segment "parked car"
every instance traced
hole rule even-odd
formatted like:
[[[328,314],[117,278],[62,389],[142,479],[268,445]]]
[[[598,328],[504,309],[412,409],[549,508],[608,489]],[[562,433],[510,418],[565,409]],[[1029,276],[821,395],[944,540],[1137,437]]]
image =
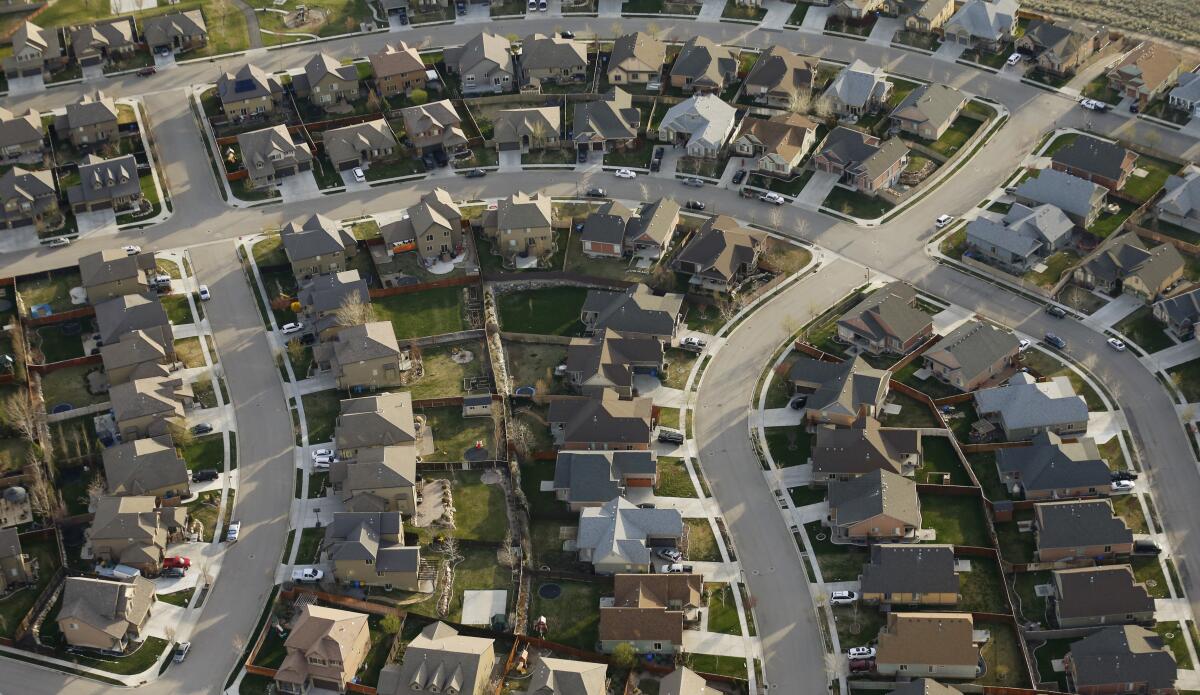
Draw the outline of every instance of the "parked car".
[[[1138,479],[1139,475],[1137,472],[1129,470],[1117,470],[1115,471],[1111,471],[1110,476],[1112,481],[1125,480],[1133,481]]]
[[[681,552],[676,548],[671,547],[669,548],[662,548],[658,549],[657,554],[663,558],[675,562],[681,561],[683,557]]]
[[[935,226],[937,229],[941,229],[948,225],[954,219],[951,215],[944,214],[935,219]]]
[[[211,433],[214,429],[212,425],[207,423],[201,423],[193,426],[191,429],[191,433],[195,435],[201,435]]]
[[[703,211],[706,207],[704,203],[700,201],[696,200],[688,200],[685,204],[685,208],[699,211]]]
[[[397,14],[399,22],[402,26],[407,25],[409,21],[406,10],[402,9]]]
[[[431,170],[437,168],[437,163],[435,159],[431,153],[427,153],[422,156],[422,161],[424,165],[427,170]]]
[[[326,448],[320,448],[312,450],[311,455],[312,459],[315,460],[322,457],[330,457],[334,456],[333,450]]]
[[[1129,104],[1129,111],[1135,114],[1139,113],[1140,109],[1139,105],[1136,101]]]
[[[683,348],[696,351],[701,351],[706,347],[707,343],[703,339],[693,336],[687,336],[680,340],[680,347]]]
[[[853,647],[848,650],[848,654],[851,658],[860,659],[865,659],[874,658],[876,655],[876,649],[872,647]]]
[[[486,176],[487,172],[484,170],[479,168],[475,168],[468,171],[465,176],[468,178],[480,178]]]
[[[1055,305],[1049,305],[1045,308],[1046,313],[1056,318],[1064,318],[1068,315],[1065,310],[1059,306]]]
[[[136,255],[141,252],[141,247],[136,245],[128,245],[122,246],[122,250],[129,256]]]
[[[768,191],[759,196],[759,201],[766,202],[777,205],[783,205],[786,201],[780,194]]]
[[[594,187],[587,190],[586,195],[589,197],[602,198],[606,196],[606,191],[602,188]]]
[[[870,659],[851,659],[849,662],[849,668],[852,673],[861,673],[870,671],[874,669],[874,661]]]
[[[580,163],[587,163],[589,155],[589,151],[586,146],[578,147],[577,161]]]
[[[67,237],[61,237],[61,236],[53,239],[48,242],[48,246],[53,248],[62,247],[68,246],[72,241]]]
[[[313,470],[317,471],[329,469],[331,465],[336,459],[331,456],[319,456],[313,458]]]
[[[1083,108],[1094,111],[1105,112],[1109,110],[1109,105],[1103,102],[1096,100],[1085,98],[1081,100],[1080,104]]]
[[[178,567],[174,567],[172,568],[164,568],[160,573],[160,577],[165,578],[183,578],[186,574],[186,570]]]
[[[205,482],[215,480],[219,478],[220,474],[218,470],[210,468],[194,470],[191,477],[191,482]]]
[[[682,179],[682,184],[689,187],[700,188],[704,186],[704,181],[696,177],[689,177]]]
[[[662,566],[661,573],[692,573],[694,568],[692,565],[688,565],[677,563]]]
[[[1019,340],[1018,346],[1019,352],[1024,352],[1030,347],[1031,343],[1028,339],[1023,338]]]
[[[324,574],[322,570],[310,568],[304,569],[294,569],[291,576],[293,582],[318,582],[323,578]]]
[[[858,595],[853,591],[835,591],[830,594],[829,601],[831,605],[847,605],[852,604],[858,600]]]
[[[1115,493],[1126,493],[1131,492],[1135,489],[1136,485],[1135,481],[1125,480],[1115,480],[1111,482],[1111,491]]]
[[[659,146],[654,149],[653,158],[661,160],[665,154],[665,147]]]
[[[184,662],[191,648],[191,643],[188,641],[177,643],[173,656],[173,663],[180,663]]]
[[[807,395],[802,395],[794,398],[790,401],[789,406],[794,410],[800,410],[804,408],[807,402]]]
[[[538,10],[545,13],[548,9],[548,4],[547,0],[539,0],[538,5]]]
[[[136,74],[140,77],[146,77],[154,75],[157,71],[156,67],[152,66],[148,66],[142,68],[138,70]]]
[[[734,185],[739,184],[745,179],[746,175],[746,170],[740,169],[736,171],[731,180]]]
[[[163,559],[163,568],[176,568],[189,569],[191,566],[191,559],[185,556],[168,556]]]
[[[661,90],[661,82],[655,80],[647,83],[646,88],[648,92],[657,92]]]
[[[435,160],[438,167],[443,167],[447,165],[449,159],[445,151],[441,149],[439,149],[433,152],[433,156]]]
[[[234,520],[228,525],[226,532],[226,541],[231,543],[237,541],[240,535],[241,524],[240,520]]]
[[[355,167],[352,172],[356,182],[366,182],[365,171],[360,167]]]
[[[1110,347],[1119,352],[1126,350],[1126,344],[1122,341],[1116,338],[1108,338],[1107,342]]]
[[[1006,62],[1008,66],[1014,66],[1020,63],[1023,59],[1022,53],[1012,53],[1008,58]]]
[[[659,427],[657,435],[657,441],[665,443],[682,444],[685,440],[684,433],[674,429],[662,427]]]
[[[203,301],[207,301],[211,299],[211,293],[207,285],[200,285],[198,292],[199,298]]]
[[[1045,342],[1054,347],[1061,350],[1066,348],[1067,342],[1053,333],[1045,333]]]
[[[567,39],[575,39],[575,34],[571,31],[567,30],[559,31],[560,38]]]
[[[649,168],[651,172],[659,172],[661,169],[662,160],[659,158],[655,158],[651,160]]]
[[[614,174],[617,178],[628,179],[632,179],[636,178],[636,173],[630,169],[624,168],[615,170]]]
[[[1132,554],[1137,555],[1159,555],[1162,551],[1161,547],[1152,539],[1134,540]]]
[[[456,4],[456,11],[459,16],[465,16],[467,13],[466,3],[460,0]]]
[[[537,10],[537,0],[529,0],[528,5],[528,11],[532,12]]]
[[[300,322],[291,322],[283,325],[280,330],[284,335],[297,333],[303,330],[303,324]]]

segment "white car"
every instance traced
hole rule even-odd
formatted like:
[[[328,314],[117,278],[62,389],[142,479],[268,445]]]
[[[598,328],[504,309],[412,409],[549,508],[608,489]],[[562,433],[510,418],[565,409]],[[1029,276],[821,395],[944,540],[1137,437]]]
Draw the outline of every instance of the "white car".
[[[847,605],[855,603],[858,597],[856,593],[852,591],[835,591],[830,594],[829,601],[830,605]]]
[[[200,285],[198,290],[199,298],[203,301],[207,301],[211,298],[211,294],[209,289],[207,285]]]
[[[629,169],[621,168],[623,169],[617,169],[614,173],[615,177],[626,179],[632,179],[636,178],[636,173]]]
[[[140,246],[134,245],[126,245],[121,248],[129,256],[136,255],[141,252]]]
[[[1018,346],[1020,352],[1024,352],[1030,347],[1031,343],[1028,339],[1020,338]]]
[[[49,247],[55,248],[68,246],[71,242],[70,238],[66,237],[58,237],[51,240],[48,244]]]
[[[226,541],[232,543],[238,540],[240,533],[241,522],[236,520],[230,523],[226,531]]]
[[[1107,342],[1110,347],[1117,351],[1125,351],[1127,345],[1122,341],[1116,338],[1108,338]]]
[[[311,454],[313,460],[323,457],[331,457],[335,454],[331,449],[325,448],[320,448],[312,451]]]
[[[683,338],[680,342],[680,347],[689,348],[697,350],[701,350],[706,347],[706,341],[703,340],[694,336],[690,336]]]
[[[321,471],[328,470],[332,464],[336,459],[331,456],[319,456],[313,458],[313,471]]]
[[[941,229],[948,225],[954,219],[951,215],[944,214],[935,219],[935,226],[937,229]]]
[[[780,205],[784,204],[786,201],[781,195],[775,192],[766,192],[759,197],[759,201]]]
[[[659,556],[674,563],[681,562],[683,558],[682,553],[676,548],[661,548],[656,552]]]
[[[300,332],[303,328],[303,324],[299,322],[298,322],[284,324],[280,329],[283,334],[291,334]]]
[[[1008,66],[1014,66],[1020,63],[1023,59],[1023,55],[1020,53],[1014,53],[1009,56],[1006,62]]]
[[[528,11],[537,11],[537,0],[529,0],[528,5]]]
[[[1084,108],[1089,110],[1102,112],[1107,111],[1109,107],[1106,103],[1091,99],[1084,98],[1080,101],[1080,105]]]
[[[355,167],[352,172],[356,182],[366,182],[365,174],[364,170],[359,167]]]
[[[1135,487],[1135,482],[1128,480],[1116,480],[1111,482],[1111,492],[1132,492]]]
[[[872,647],[853,647],[848,650],[849,657],[855,659],[861,659],[874,658],[876,655],[876,649]]]
[[[322,570],[311,568],[305,569],[294,569],[292,572],[292,582],[320,582],[324,575]]]

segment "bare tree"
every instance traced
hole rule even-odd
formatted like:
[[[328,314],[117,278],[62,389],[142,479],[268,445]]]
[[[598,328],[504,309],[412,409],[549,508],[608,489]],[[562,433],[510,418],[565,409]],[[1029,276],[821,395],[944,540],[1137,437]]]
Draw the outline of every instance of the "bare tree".
[[[335,319],[339,325],[344,327],[364,324],[375,320],[375,314],[372,305],[368,302],[364,302],[359,294],[353,292],[346,297],[335,311]]]
[[[830,98],[823,95],[811,103],[812,113],[820,119],[827,120],[833,116],[834,112],[834,107]]]
[[[42,410],[34,406],[34,405],[23,389],[5,398],[3,406],[4,420],[26,440],[32,442],[36,440],[41,425],[45,416]]]
[[[30,452],[27,457],[25,471],[28,477],[27,486],[31,508],[35,515],[45,518],[51,518],[57,510],[57,505],[53,503],[51,489],[47,482],[42,463],[34,453]]]
[[[186,447],[193,443],[195,438],[191,430],[184,421],[173,420],[168,422],[168,430],[176,446],[181,448]]]
[[[97,471],[93,476],[86,489],[89,505],[90,506],[93,502],[106,493],[106,484],[102,475]]]
[[[801,92],[797,91],[790,96],[787,105],[787,111],[790,113],[806,113],[813,107],[813,99],[811,93],[807,92]]]

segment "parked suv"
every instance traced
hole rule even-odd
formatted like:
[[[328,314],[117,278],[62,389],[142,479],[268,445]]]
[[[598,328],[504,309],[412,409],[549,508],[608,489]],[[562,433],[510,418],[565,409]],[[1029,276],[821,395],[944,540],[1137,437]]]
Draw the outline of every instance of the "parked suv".
[[[684,443],[685,439],[684,433],[673,429],[663,427],[659,427],[657,438],[658,442],[680,444]]]

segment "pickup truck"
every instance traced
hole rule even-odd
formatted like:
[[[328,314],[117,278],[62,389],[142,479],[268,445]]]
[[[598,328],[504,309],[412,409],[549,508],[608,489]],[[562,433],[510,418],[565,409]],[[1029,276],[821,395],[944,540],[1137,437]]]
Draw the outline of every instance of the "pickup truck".
[[[293,582],[318,582],[322,580],[324,574],[321,570],[310,568],[305,569],[293,569],[291,577]]]

